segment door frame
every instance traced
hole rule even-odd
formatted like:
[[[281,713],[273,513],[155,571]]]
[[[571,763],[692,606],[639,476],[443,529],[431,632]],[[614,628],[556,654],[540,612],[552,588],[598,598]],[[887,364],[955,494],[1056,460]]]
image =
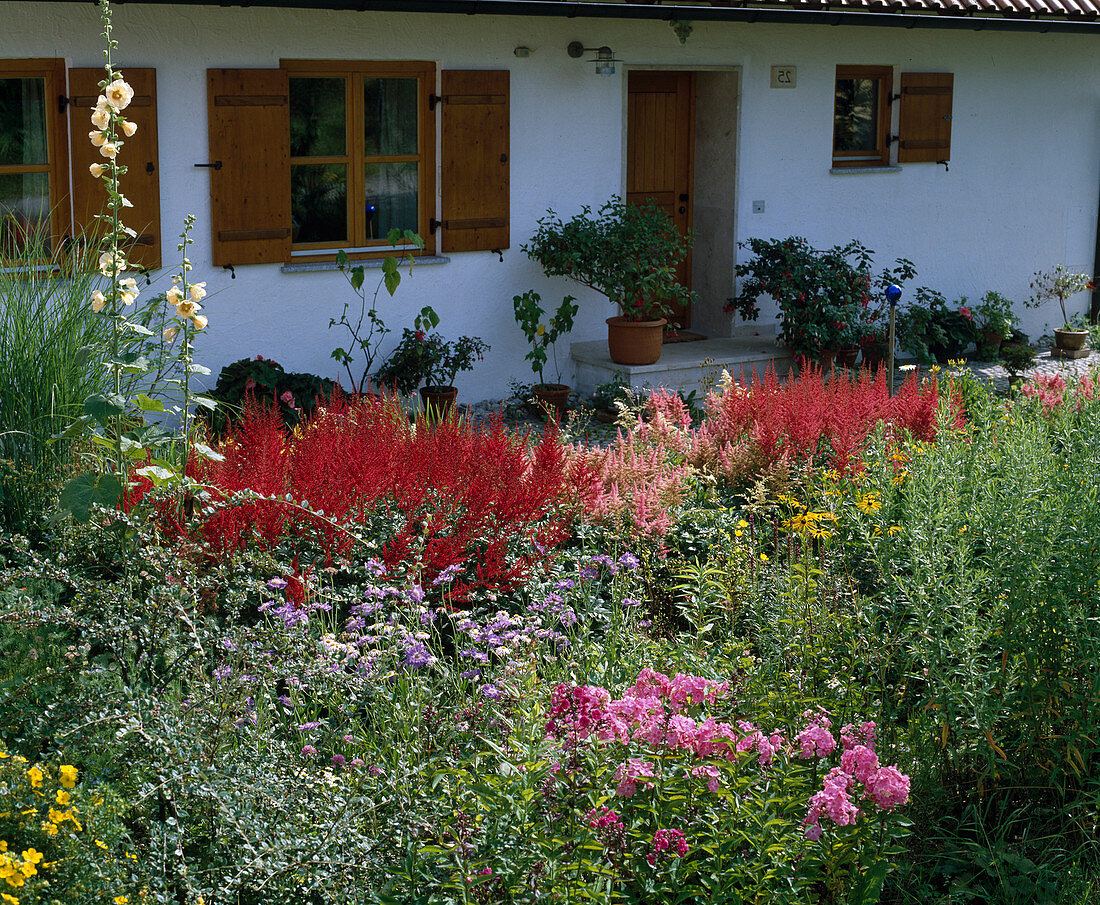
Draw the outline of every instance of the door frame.
[[[735,130],[731,143],[734,161],[732,218],[734,231],[732,238],[735,258],[730,266],[736,267],[736,234],[740,221],[738,210],[742,193],[741,117],[744,88],[744,65],[739,64],[689,64],[683,65],[661,64],[636,64],[624,65],[621,83],[621,96],[620,195],[625,199],[627,191],[628,148],[629,130],[629,73],[633,71],[662,71],[698,73],[731,73],[736,75],[737,83],[736,95],[730,99],[734,105],[733,115]],[[697,192],[694,185],[697,143],[698,79],[693,81],[693,95],[691,101],[692,133],[691,137],[690,176],[692,183],[689,195],[688,228],[694,227],[694,209]],[[690,251],[687,262],[690,271],[692,260]],[[735,287],[730,285],[730,296],[734,293]]]

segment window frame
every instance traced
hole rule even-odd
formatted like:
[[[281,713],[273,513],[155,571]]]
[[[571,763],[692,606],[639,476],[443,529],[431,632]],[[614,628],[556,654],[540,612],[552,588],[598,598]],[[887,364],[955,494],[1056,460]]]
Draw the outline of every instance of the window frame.
[[[49,181],[50,237],[56,243],[71,236],[72,228],[68,141],[68,119],[65,107],[58,107],[67,92],[67,73],[65,60],[61,58],[27,58],[23,59],[0,59],[0,78],[45,78],[47,161],[43,170],[40,165],[0,165],[0,176],[30,172],[46,172]]]
[[[436,87],[436,64],[431,61],[351,61],[282,59],[278,67],[286,71],[289,78],[325,78],[344,77],[346,84],[346,134],[344,155],[313,158],[290,157],[290,165],[314,163],[346,163],[348,170],[347,211],[349,234],[346,242],[291,243],[288,263],[333,262],[338,250],[348,250],[348,259],[367,260],[382,257],[395,251],[384,238],[367,240],[365,205],[365,165],[367,160],[383,162],[392,157],[407,161],[415,155],[366,155],[363,123],[365,114],[363,82],[364,78],[417,78],[418,167],[418,222],[415,228],[425,242],[423,250],[407,249],[413,254],[427,256],[435,255],[436,240],[429,227],[435,216],[437,200],[436,179],[436,115],[431,103]],[[288,105],[287,120],[289,126],[290,109]]]
[[[875,65],[836,65],[833,96],[832,164],[833,168],[850,167],[886,167],[890,165],[890,129],[892,114],[892,104],[893,66]],[[878,119],[875,130],[878,147],[851,151],[836,151],[836,84],[843,79],[877,79],[879,83],[878,94]]]

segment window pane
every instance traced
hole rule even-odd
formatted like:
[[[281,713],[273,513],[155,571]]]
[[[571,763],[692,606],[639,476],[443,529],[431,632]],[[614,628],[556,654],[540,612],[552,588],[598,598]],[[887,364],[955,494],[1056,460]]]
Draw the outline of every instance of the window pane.
[[[873,151],[878,147],[879,79],[855,78],[856,79],[836,79],[834,126],[834,152]]]
[[[384,238],[392,228],[418,230],[418,164],[414,162],[367,164],[365,168],[365,180],[367,240]]]
[[[346,81],[342,78],[291,78],[289,82],[290,114],[290,152],[293,157],[337,156],[344,155],[346,146]]]
[[[347,165],[295,165],[291,167],[292,217],[292,242],[297,243],[348,242],[347,207]]]
[[[12,245],[21,246],[20,234],[34,234],[40,227],[48,227],[50,210],[48,176],[44,173],[0,175],[0,245],[9,253]]]
[[[418,153],[418,80],[414,78],[368,78],[364,80],[365,104],[365,156],[409,155]]]
[[[0,165],[43,164],[48,163],[45,112],[45,78],[0,78]]]

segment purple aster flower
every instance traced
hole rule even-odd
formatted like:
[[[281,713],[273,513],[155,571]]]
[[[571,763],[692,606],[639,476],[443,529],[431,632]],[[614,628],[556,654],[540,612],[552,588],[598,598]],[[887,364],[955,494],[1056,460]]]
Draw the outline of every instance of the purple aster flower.
[[[424,592],[422,588],[419,584],[413,584],[407,592],[407,597],[411,602],[418,603],[422,603],[424,599]]]
[[[291,707],[291,700],[289,696],[285,695],[279,695],[276,700],[283,706],[286,707]]]
[[[567,590],[572,588],[576,585],[573,579],[562,579],[555,583],[555,590]]]
[[[497,701],[501,696],[500,690],[493,684],[485,684],[480,687],[480,693],[484,696]]]
[[[440,572],[433,583],[436,586],[453,581],[460,571],[462,567],[460,563],[456,563],[446,567]]]
[[[224,665],[214,669],[213,676],[219,682],[227,678],[232,672],[232,668],[228,665]]]
[[[384,564],[376,558],[371,558],[366,563],[366,569],[372,574],[377,577],[384,575],[386,571]]]
[[[598,574],[598,570],[590,565],[582,568],[579,573],[582,579],[594,579]]]
[[[346,763],[346,759],[344,755],[337,753],[332,756],[331,761],[332,764],[337,767],[344,767]]]
[[[633,598],[624,598],[621,602],[622,607],[627,608],[632,608],[640,606],[640,600]]]
[[[423,643],[417,642],[408,647],[403,662],[412,667],[417,668],[434,663],[436,658],[431,654]]]
[[[427,626],[433,624],[437,616],[436,611],[428,611],[421,614],[419,620],[422,625]]]
[[[624,552],[619,558],[618,562],[621,567],[630,571],[637,570],[640,566],[640,561],[635,555],[629,552]]]
[[[468,680],[474,680],[480,678],[481,674],[481,671],[477,669],[472,669],[460,673],[460,678]]]
[[[299,731],[311,731],[319,728],[321,724],[320,721],[311,721],[299,725],[298,728]]]
[[[301,752],[302,756],[307,757],[316,755],[317,751],[313,746],[307,744],[302,747]]]
[[[282,578],[274,578],[266,581],[266,587],[270,590],[284,590],[287,586],[287,581]]]

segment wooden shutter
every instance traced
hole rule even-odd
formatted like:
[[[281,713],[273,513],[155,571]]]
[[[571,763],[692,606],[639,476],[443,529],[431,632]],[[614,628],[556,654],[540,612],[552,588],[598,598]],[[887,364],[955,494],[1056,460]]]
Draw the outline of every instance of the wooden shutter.
[[[122,73],[135,92],[130,105],[123,111],[126,118],[138,126],[133,137],[121,136],[124,144],[117,161],[128,169],[120,178],[120,190],[134,206],[120,210],[120,221],[138,233],[128,253],[131,262],[149,271],[161,267],[160,198],[155,70],[127,68]],[[95,214],[106,213],[107,196],[101,180],[90,176],[89,165],[104,160],[86,137],[94,128],[89,119],[101,92],[97,84],[104,78],[104,68],[94,68],[74,68],[69,70],[73,214],[76,229],[89,233],[98,230]]]
[[[503,249],[509,247],[509,71],[452,70],[442,72],[442,252]]]
[[[259,263],[280,263],[289,259],[291,236],[289,105],[288,76],[284,70],[210,70],[208,74],[209,153],[209,169],[211,200],[213,264],[220,266]]]
[[[950,145],[953,87],[953,73],[902,73],[901,79],[899,163],[946,161],[950,159]]]

